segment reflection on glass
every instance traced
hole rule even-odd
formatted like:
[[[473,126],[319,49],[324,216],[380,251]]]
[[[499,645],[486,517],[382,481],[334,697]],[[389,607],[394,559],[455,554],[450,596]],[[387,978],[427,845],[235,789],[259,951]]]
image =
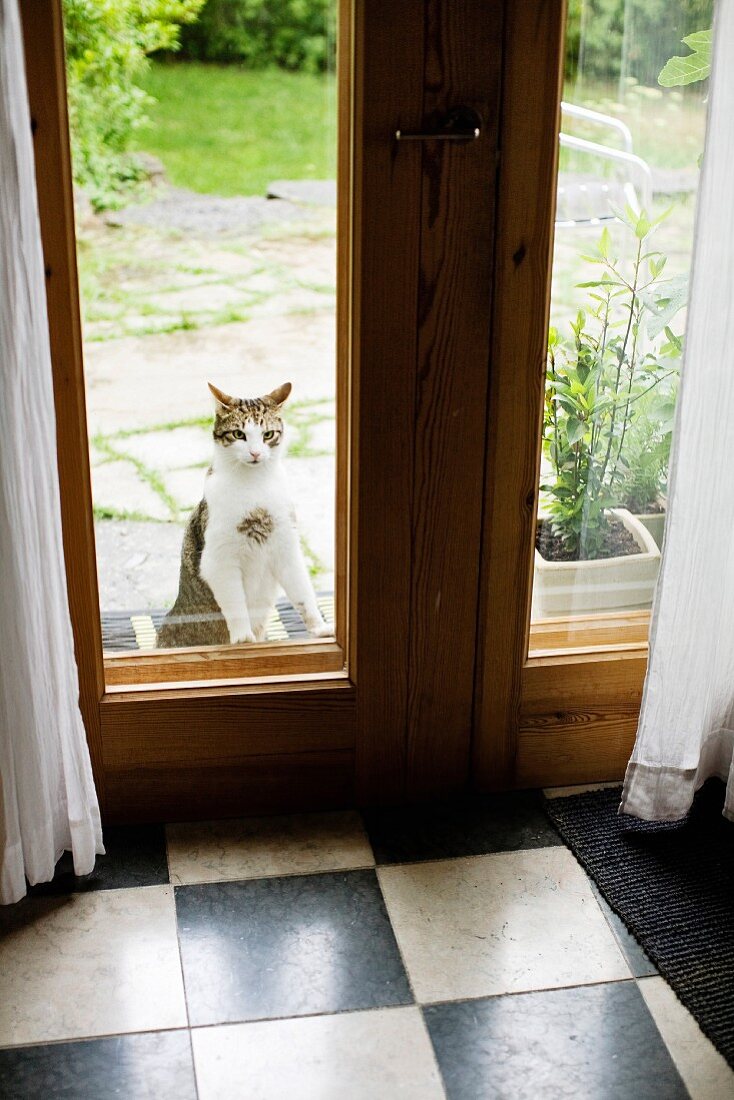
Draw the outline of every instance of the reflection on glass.
[[[91,466],[103,639],[106,652],[296,639],[331,633],[334,605],[335,387],[335,2],[287,5],[264,21],[260,4],[246,4],[225,35],[218,0],[158,5],[152,14],[142,5],[97,5],[64,0]]]
[[[675,402],[685,336],[687,287],[699,162],[703,147],[707,80],[699,62],[709,40],[713,5],[706,0],[647,6],[632,0],[614,6],[583,0],[569,8],[549,342],[532,609],[533,621],[615,613],[637,613],[651,606],[664,531],[668,466]]]

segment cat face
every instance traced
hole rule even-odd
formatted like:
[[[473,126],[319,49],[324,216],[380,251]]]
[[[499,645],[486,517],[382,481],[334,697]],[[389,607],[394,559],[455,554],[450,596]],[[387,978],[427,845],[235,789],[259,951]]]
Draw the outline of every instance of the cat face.
[[[278,449],[282,443],[284,426],[280,413],[281,408],[291,392],[291,383],[285,383],[263,397],[251,399],[231,397],[209,383],[209,388],[214,398],[215,410],[215,421],[213,433],[215,444],[228,450],[228,455],[235,461],[248,466],[264,466],[278,457]]]

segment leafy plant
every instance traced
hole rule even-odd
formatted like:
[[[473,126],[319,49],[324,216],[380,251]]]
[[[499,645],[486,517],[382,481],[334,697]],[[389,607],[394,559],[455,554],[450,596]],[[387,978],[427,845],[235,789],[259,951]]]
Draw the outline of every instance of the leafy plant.
[[[116,205],[121,195],[142,174],[139,165],[129,151],[133,133],[145,121],[145,112],[150,99],[137,83],[147,64],[148,55],[160,49],[177,50],[180,25],[195,20],[204,0],[63,0],[69,109],[75,182],[86,189],[96,209]]]
[[[624,223],[636,241],[632,263],[624,266],[612,253],[612,237],[606,227],[593,254],[582,257],[602,269],[598,278],[578,285],[589,291],[589,304],[571,323],[571,339],[564,339],[555,327],[550,329],[544,420],[543,450],[550,477],[541,487],[545,495],[545,509],[568,554],[584,560],[602,556],[609,529],[609,509],[621,503],[625,482],[632,472],[631,449],[651,448],[672,415],[672,389],[679,370],[683,341],[669,326],[685,300],[679,279],[663,279],[666,257],[648,247],[649,239],[660,218],[655,221],[626,207]]]
[[[598,80],[615,83],[620,77],[630,77],[644,85],[653,85],[664,62],[676,49],[681,36],[711,24],[714,0],[640,0],[569,0],[566,35],[566,75],[568,79]]]
[[[207,0],[196,25],[185,30],[182,36],[183,56],[197,60],[244,63],[249,68],[262,68],[272,65],[291,70],[320,72],[330,67],[333,59],[335,6],[334,0]]]
[[[619,504],[637,515],[660,511],[667,491],[667,482],[674,416],[677,378],[673,377],[660,385],[649,397],[642,398],[638,404],[636,414],[629,427],[625,444],[625,465],[618,491]]]
[[[692,52],[684,56],[674,56],[667,61],[658,76],[658,83],[664,87],[672,87],[688,85],[705,79],[710,75],[711,67],[712,29],[708,29],[691,34],[682,39],[683,44],[687,45]]]

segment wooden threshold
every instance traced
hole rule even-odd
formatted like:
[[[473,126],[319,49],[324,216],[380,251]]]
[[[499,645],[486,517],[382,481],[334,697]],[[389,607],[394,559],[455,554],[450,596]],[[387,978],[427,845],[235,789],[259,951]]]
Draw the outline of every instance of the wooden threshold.
[[[620,646],[647,648],[650,623],[650,610],[582,615],[531,622],[529,638],[529,658],[545,656],[572,650],[581,651],[618,650]]]
[[[153,651],[147,654],[139,651],[106,654],[104,663],[106,688],[163,686],[179,682],[222,682],[232,680],[242,683],[253,680],[300,677],[313,674],[342,673],[346,670],[344,650],[337,642],[307,641],[294,641],[235,646],[224,648],[216,646]]]

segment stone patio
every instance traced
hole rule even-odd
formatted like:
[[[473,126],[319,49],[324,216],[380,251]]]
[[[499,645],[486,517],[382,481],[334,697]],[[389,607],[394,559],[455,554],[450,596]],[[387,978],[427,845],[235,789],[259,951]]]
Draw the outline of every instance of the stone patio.
[[[211,403],[207,381],[239,396],[256,396],[287,380],[294,386],[286,411],[289,452],[287,460],[306,555],[317,587],[326,591],[333,586],[335,453],[335,245],[333,208],[322,205],[329,189],[316,189],[310,203],[297,202],[298,189],[287,199],[225,199],[168,191],[153,202],[113,214],[104,224],[96,220],[80,228],[87,404],[101,608],[105,611],[168,607],[176,593],[182,532],[188,515],[200,498],[211,453]]]

